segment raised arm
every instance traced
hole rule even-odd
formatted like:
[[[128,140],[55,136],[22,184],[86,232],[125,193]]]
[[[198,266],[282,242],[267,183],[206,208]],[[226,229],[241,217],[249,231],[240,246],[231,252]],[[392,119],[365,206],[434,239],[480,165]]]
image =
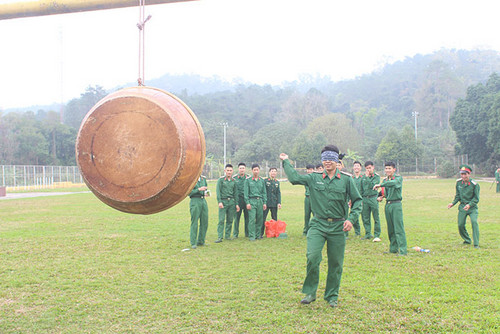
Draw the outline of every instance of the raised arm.
[[[282,153],[280,154],[280,158],[282,161],[283,167],[288,179],[290,183],[296,185],[298,184],[303,185],[308,185],[309,179],[310,179],[309,175],[300,175],[294,168],[291,163],[288,159],[288,155],[284,154],[286,153]]]

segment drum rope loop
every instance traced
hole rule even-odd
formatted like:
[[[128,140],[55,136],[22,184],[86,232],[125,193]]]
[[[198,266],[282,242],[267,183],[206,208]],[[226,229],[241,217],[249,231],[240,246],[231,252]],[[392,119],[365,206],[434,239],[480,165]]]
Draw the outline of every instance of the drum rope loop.
[[[139,23],[136,24],[139,30],[139,64],[138,77],[137,81],[139,86],[144,86],[145,84],[144,76],[145,52],[145,44],[144,40],[145,34],[145,23],[151,19],[151,15],[148,15],[147,18],[144,18],[145,14],[145,5],[146,0],[139,0]]]

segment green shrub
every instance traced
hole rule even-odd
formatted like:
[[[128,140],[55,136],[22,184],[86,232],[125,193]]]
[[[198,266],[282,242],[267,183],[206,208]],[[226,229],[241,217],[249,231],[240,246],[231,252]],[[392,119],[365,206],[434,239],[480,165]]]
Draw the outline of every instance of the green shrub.
[[[444,178],[453,178],[456,173],[456,171],[452,163],[448,161],[446,161],[442,163],[437,167],[437,173],[439,177]]]

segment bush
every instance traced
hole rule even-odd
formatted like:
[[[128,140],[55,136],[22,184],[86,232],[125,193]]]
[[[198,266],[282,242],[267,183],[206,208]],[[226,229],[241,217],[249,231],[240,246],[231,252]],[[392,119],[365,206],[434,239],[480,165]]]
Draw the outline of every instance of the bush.
[[[439,177],[444,178],[452,178],[456,173],[456,171],[452,163],[448,161],[446,161],[442,163],[437,167],[437,173]]]

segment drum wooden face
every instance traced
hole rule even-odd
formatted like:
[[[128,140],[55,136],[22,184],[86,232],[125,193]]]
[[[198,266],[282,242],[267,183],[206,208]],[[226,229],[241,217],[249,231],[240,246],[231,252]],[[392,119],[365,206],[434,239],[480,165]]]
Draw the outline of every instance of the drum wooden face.
[[[164,210],[180,202],[191,190],[200,174],[205,160],[205,142],[201,127],[195,116],[189,108],[174,96],[162,91],[148,87],[136,87],[126,89],[110,94],[96,105],[87,115],[81,125],[76,144],[76,152],[77,162],[85,181],[94,194],[105,203],[124,212],[148,214]]]

